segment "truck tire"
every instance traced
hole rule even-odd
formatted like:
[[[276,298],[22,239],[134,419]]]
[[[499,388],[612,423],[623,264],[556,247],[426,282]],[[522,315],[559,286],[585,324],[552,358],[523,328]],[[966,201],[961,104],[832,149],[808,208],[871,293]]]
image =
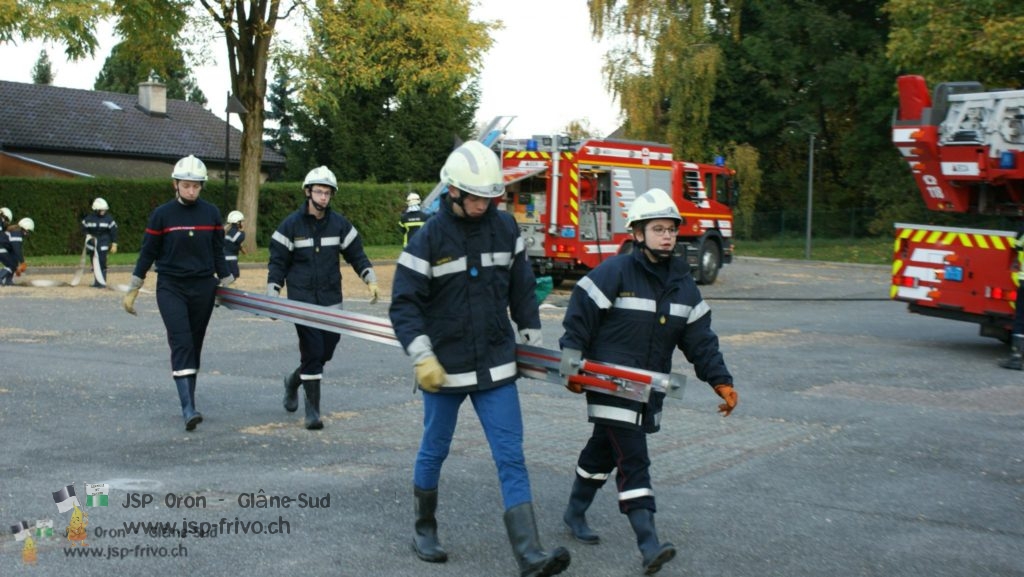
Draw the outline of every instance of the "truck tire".
[[[697,283],[703,285],[711,285],[716,281],[721,264],[721,250],[717,242],[710,240],[705,240],[700,246],[698,255],[698,263],[694,272]]]

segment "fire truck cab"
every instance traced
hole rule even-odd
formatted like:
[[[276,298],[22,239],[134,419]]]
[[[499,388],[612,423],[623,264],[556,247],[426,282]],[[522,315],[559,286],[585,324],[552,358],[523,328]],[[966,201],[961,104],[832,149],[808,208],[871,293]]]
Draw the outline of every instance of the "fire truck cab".
[[[536,274],[550,275],[556,285],[563,280],[580,278],[607,258],[626,249],[632,240],[624,224],[630,205],[635,198],[652,188],[661,188],[673,197],[684,220],[679,232],[678,250],[684,251],[700,284],[712,284],[722,266],[733,259],[733,207],[737,196],[735,173],[721,162],[711,165],[674,160],[669,145],[640,141],[595,139],[573,142],[567,137],[539,135],[526,140],[502,140],[500,151],[506,183],[505,209],[513,214],[518,223]]]

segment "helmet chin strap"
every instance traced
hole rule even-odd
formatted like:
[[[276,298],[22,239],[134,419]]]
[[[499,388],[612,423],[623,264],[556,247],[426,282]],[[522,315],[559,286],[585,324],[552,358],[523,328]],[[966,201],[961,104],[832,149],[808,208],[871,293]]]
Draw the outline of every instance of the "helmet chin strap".
[[[653,257],[656,261],[661,262],[667,261],[669,259],[673,256],[673,250],[667,250],[655,249],[647,245],[646,237],[642,246],[643,250]]]
[[[448,197],[452,203],[458,206],[461,212],[461,218],[471,222],[480,220],[484,217],[482,213],[480,217],[474,217],[470,216],[464,205],[464,201],[466,193],[465,191],[459,190],[459,196],[457,197],[452,196],[449,191]]]
[[[329,205],[329,200],[327,204],[322,205],[313,200],[312,195],[307,196],[308,201],[316,211],[321,212],[321,213],[326,211]]]
[[[175,189],[176,197],[179,203],[185,205],[194,205],[196,202],[196,200],[188,200],[184,198],[181,194],[178,189],[178,185],[179,184],[175,183]]]

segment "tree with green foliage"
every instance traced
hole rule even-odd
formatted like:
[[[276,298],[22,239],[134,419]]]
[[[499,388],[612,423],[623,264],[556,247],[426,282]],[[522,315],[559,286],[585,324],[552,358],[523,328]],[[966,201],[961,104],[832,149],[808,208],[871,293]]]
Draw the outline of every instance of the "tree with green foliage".
[[[33,67],[32,74],[33,83],[48,85],[52,84],[54,77],[50,60],[47,51],[43,49]]]
[[[708,123],[722,59],[721,49],[712,36],[729,37],[728,23],[714,20],[718,15],[705,0],[592,0],[589,4],[592,28],[596,37],[613,36],[627,39],[607,56],[605,70],[609,86],[618,95],[626,121],[625,126],[627,137],[666,142],[683,158],[706,161],[709,151]]]
[[[294,82],[290,77],[288,67],[280,61],[275,66],[275,74],[274,79],[269,88],[267,98],[269,109],[266,114],[268,120],[275,121],[276,127],[268,127],[264,129],[265,138],[272,148],[283,154],[287,155],[293,138],[293,118],[291,102],[295,91]]]
[[[389,182],[436,178],[437,169],[451,150],[453,139],[469,137],[479,96],[472,80],[490,43],[491,24],[469,20],[469,0],[426,1],[358,0],[344,2],[321,0],[316,3],[318,19],[310,15],[311,29],[306,52],[299,57],[300,104],[295,111],[295,129],[301,137],[295,148],[310,166],[327,163],[341,179]]]
[[[223,36],[227,50],[232,91],[249,113],[242,115],[241,163],[237,207],[248,215],[246,248],[254,251],[258,220],[258,199],[263,149],[262,135],[264,116],[263,107],[267,84],[266,75],[271,43],[279,20],[295,8],[295,4],[282,16],[279,0],[200,0],[197,5],[189,0],[6,0],[0,11],[0,41],[12,41],[16,38],[36,38],[64,43],[69,58],[76,59],[92,55],[98,43],[96,36],[96,23],[114,17],[117,30],[126,43],[133,43],[130,52],[138,56],[142,65],[161,73],[161,68],[153,63],[167,62],[160,57],[171,46],[185,44],[193,40],[204,42],[209,35],[210,22]]]
[[[888,39],[887,54],[900,73],[921,74],[932,84],[947,81],[979,81],[988,86],[1018,88],[1024,86],[1024,2],[1016,0],[888,0],[883,9],[891,21],[891,31]]]
[[[93,55],[98,44],[96,36],[96,24],[110,15],[111,4],[109,0],[0,0],[0,42],[5,43],[14,42],[19,39],[38,39],[65,45],[65,53],[69,59],[75,60]]]
[[[122,42],[113,47],[94,83],[94,89],[122,93],[136,93],[140,83],[155,79],[166,85],[168,98],[191,101],[204,105],[208,102],[206,96],[198,86],[188,69],[181,51],[177,49],[169,49],[164,53],[172,63],[163,68],[165,77],[141,64],[141,59],[130,52],[131,44]]]

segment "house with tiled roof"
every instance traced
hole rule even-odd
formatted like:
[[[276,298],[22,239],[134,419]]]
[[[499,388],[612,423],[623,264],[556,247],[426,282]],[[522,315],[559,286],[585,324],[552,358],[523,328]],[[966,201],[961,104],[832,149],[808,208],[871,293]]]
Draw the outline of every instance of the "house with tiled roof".
[[[240,162],[241,132],[197,103],[167,98],[165,85],[151,82],[140,83],[138,95],[67,88],[45,85],[0,81],[0,176],[61,177],[167,178],[178,159],[193,153],[205,162],[211,179],[225,179],[225,167],[230,177],[236,181]],[[265,146],[261,169],[262,181],[285,169],[285,157]]]

